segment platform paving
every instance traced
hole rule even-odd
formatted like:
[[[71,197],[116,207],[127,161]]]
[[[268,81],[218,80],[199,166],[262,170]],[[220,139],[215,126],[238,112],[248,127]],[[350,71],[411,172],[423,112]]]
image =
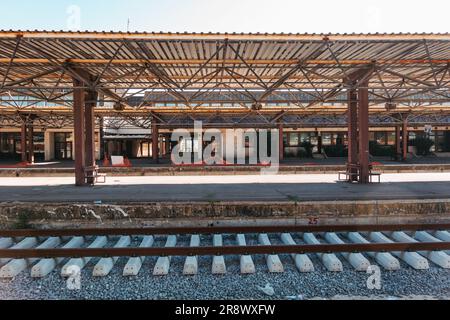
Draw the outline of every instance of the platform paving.
[[[7,202],[17,201],[26,202],[100,202],[105,203],[120,202],[169,201],[296,201],[319,200],[377,200],[400,199],[445,199],[450,197],[450,173],[416,173],[382,174],[382,183],[365,185],[351,184],[344,182],[337,182],[337,174],[309,174],[221,176],[162,176],[140,177],[110,177],[105,184],[100,184],[93,187],[74,187],[74,178],[68,177],[50,177],[46,178],[38,177],[0,178],[0,202]]]

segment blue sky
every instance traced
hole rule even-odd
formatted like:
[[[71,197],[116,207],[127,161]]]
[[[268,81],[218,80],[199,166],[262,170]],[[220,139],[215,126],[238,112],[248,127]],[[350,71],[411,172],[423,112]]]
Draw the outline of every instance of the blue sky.
[[[127,19],[130,19],[130,31],[139,31],[248,32],[399,32],[450,32],[448,17],[450,10],[450,1],[446,0],[409,1],[389,0],[307,0],[229,0],[223,1],[213,0],[69,0],[0,0],[3,9],[0,14],[0,29],[22,29],[57,30],[74,28],[72,11],[68,12],[68,8],[79,7],[79,30],[104,30],[127,31]]]

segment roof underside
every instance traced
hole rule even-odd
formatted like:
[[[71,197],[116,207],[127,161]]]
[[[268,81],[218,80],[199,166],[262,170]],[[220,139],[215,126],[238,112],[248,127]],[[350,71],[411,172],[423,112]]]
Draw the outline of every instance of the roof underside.
[[[129,109],[162,110],[170,106],[189,111],[215,104],[214,108],[262,109],[269,104],[277,104],[281,110],[288,107],[301,110],[317,107],[326,103],[346,103],[346,91],[368,85],[371,105],[379,105],[388,102],[415,107],[431,105],[447,105],[450,101],[450,34],[336,34],[235,34],[68,32],[24,31],[0,31],[0,105],[10,107],[33,107],[37,109],[42,101],[71,107],[74,77],[81,87],[99,92],[101,101],[118,103]]]

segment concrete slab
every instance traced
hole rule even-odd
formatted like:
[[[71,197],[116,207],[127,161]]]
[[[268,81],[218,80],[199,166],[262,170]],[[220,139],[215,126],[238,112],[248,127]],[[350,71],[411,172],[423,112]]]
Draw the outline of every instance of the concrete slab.
[[[419,254],[428,259],[437,265],[443,268],[450,268],[450,256],[445,253],[446,252],[440,251],[418,251]],[[391,237],[395,240],[399,242],[404,242],[413,243],[420,242],[403,232],[392,232]],[[440,240],[436,239],[437,241],[430,241],[435,243]],[[420,233],[419,234],[419,238],[421,238]]]
[[[90,261],[93,257],[85,257],[83,258],[73,258],[71,259],[62,267],[61,274],[64,277],[69,277],[72,273],[73,268],[75,267],[80,269],[80,270],[84,268]],[[108,240],[106,236],[98,236],[100,237],[96,237],[94,241],[87,247],[89,248],[100,248],[104,247],[107,243]]]
[[[36,278],[44,277],[54,270],[58,264],[62,262],[65,258],[52,258],[48,259],[41,259],[37,264],[32,267],[31,272],[31,277]],[[67,249],[72,248],[80,248],[84,243],[84,237],[74,237],[61,248]]]
[[[442,231],[436,231],[434,232],[434,236],[439,239],[446,242],[450,242],[450,232],[440,230]]]
[[[405,262],[413,268],[417,270],[424,270],[429,269],[429,264],[427,259],[421,256],[415,252],[400,252],[396,251],[391,253],[399,258]],[[372,241],[380,243],[392,243],[394,242],[382,233],[380,232],[370,232],[369,237]]]
[[[10,261],[0,269],[0,278],[12,278],[16,276],[24,270],[30,265],[37,261],[39,259],[32,258],[30,259],[14,259]],[[55,248],[60,244],[61,240],[59,237],[51,237],[46,239],[43,243],[36,247],[36,249],[42,249]]]
[[[93,270],[92,276],[96,277],[103,277],[108,275],[112,269],[119,258],[120,257],[109,257],[105,258],[102,258],[96,265]],[[131,241],[131,237],[129,236],[121,236],[120,238],[114,246],[114,248],[123,248],[129,246]]]
[[[29,237],[22,240],[18,243],[12,246],[11,249],[29,249],[35,247],[38,243],[38,239],[34,237]],[[7,264],[8,262],[12,260],[13,259],[7,258],[1,258],[0,261],[0,266],[3,265]]]
[[[240,268],[241,274],[252,274],[256,272],[255,266],[252,257],[249,255],[241,255],[240,258]],[[236,241],[239,246],[246,246],[245,234],[237,234],[236,237]]]
[[[213,257],[212,268],[212,274],[226,274],[226,266],[224,256],[215,256]],[[222,235],[214,235],[213,238],[213,246],[223,246],[223,242]]]
[[[14,243],[13,239],[11,238],[0,238],[0,249],[5,249],[11,247]]]
[[[385,252],[367,252],[368,255],[373,258],[386,270],[392,271],[401,269],[400,263],[397,258],[396,258],[389,253]],[[371,243],[363,237],[360,233],[356,232],[351,232],[347,234],[347,238],[354,243]]]
[[[136,257],[130,258],[124,268],[123,272],[123,276],[136,276],[139,272],[146,258],[146,256],[142,256],[140,257]],[[153,245],[154,241],[154,237],[152,236],[145,236],[139,246],[141,248],[150,247]]]
[[[436,231],[433,233],[435,237],[443,241],[450,242],[450,232],[446,231]],[[450,254],[450,250],[449,250],[445,252],[448,254]]]
[[[317,253],[317,255],[324,265],[327,270],[333,272],[339,272],[343,271],[343,266],[340,260],[339,260],[335,254],[319,253]],[[309,244],[320,244],[320,241],[316,238],[314,234],[310,233],[304,233],[303,236],[304,241]]]
[[[196,256],[190,256],[186,258],[183,270],[183,274],[186,275],[196,275],[198,271],[198,261]],[[191,238],[190,243],[190,247],[198,247],[200,244],[200,239],[199,235],[192,235]]]
[[[370,262],[360,253],[348,253],[344,252],[340,254],[354,267],[356,271],[361,271],[365,272],[370,265]],[[326,241],[333,244],[345,244],[345,242],[335,233],[326,233],[325,236]]]
[[[284,272],[284,268],[282,263],[278,255],[266,255],[266,262],[270,273],[280,273]],[[258,237],[258,241],[260,245],[270,246],[271,244],[267,234],[259,234]]]
[[[297,268],[300,272],[313,272],[314,270],[314,266],[312,262],[309,257],[305,254],[291,254],[291,256],[295,263]],[[296,244],[292,237],[289,233],[282,233],[281,238],[282,242],[287,245],[294,245]]]
[[[171,258],[170,256],[165,256],[167,257],[159,257],[154,267],[153,271],[153,275],[158,276],[163,276],[168,274],[170,266],[170,262]],[[168,235],[165,245],[165,247],[173,247],[176,245],[177,239],[175,235],[170,235],[169,237]]]

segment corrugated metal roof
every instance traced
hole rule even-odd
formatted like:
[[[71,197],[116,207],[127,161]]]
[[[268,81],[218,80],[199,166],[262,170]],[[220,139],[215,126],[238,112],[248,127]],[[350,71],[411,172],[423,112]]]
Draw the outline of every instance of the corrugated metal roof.
[[[25,30],[20,31],[4,30],[0,32],[0,74],[4,75],[4,88],[29,91],[39,96],[40,91],[49,98],[67,95],[71,91],[75,68],[91,75],[90,86],[96,86],[109,97],[126,103],[126,97],[132,97],[134,93],[126,90],[164,90],[166,97],[188,103],[201,100],[209,95],[238,95],[252,102],[275,100],[281,90],[294,92],[291,96],[293,101],[306,94],[320,101],[325,101],[344,89],[343,80],[348,81],[355,72],[372,68],[374,72],[369,81],[372,97],[377,97],[381,100],[410,99],[420,93],[429,93],[437,99],[449,101],[450,77],[450,33],[319,34],[299,33],[236,33],[104,32],[80,32]],[[187,94],[185,90],[194,90],[194,94]]]
[[[159,34],[172,35],[176,34],[193,35],[269,35],[300,35],[323,36],[331,36],[354,35],[362,36],[385,35],[403,36],[418,35],[449,35],[449,32],[440,32],[436,33],[424,32],[415,32],[413,33],[409,32],[403,33],[405,32],[377,33],[379,32],[371,33],[331,33],[310,33],[306,32],[302,33],[301,32],[293,33],[290,32],[286,33],[283,32],[279,33],[255,32],[257,33],[237,32],[191,32],[187,31],[181,32],[159,31],[160,32],[151,31],[153,32],[137,31],[130,32],[116,31],[108,31],[104,30],[100,31],[86,30],[46,30],[42,29],[40,30],[36,29],[32,30],[28,29],[24,30],[4,29],[0,29],[0,32],[23,33],[50,33],[93,34],[123,34],[121,35],[130,34],[141,34],[145,35],[152,34]]]

